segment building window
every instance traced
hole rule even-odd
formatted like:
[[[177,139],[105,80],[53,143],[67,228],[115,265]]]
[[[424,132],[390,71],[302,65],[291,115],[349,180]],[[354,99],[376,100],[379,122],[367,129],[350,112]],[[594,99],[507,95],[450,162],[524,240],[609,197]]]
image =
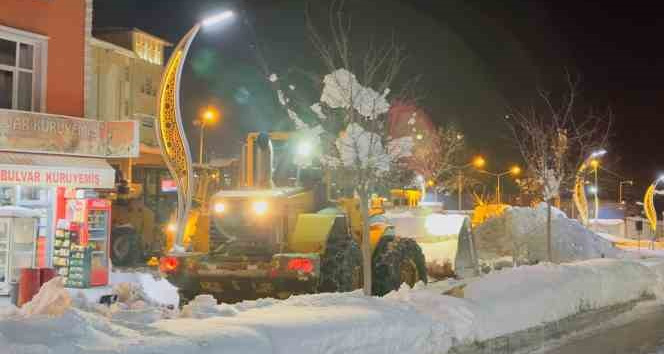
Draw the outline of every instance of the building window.
[[[163,65],[163,60],[160,49],[163,45],[145,36],[139,34],[135,34],[134,40],[135,44],[135,52],[140,58],[153,64],[159,65]]]
[[[35,35],[8,27],[0,26],[0,108],[30,111],[40,111],[42,107],[42,99],[44,95],[45,81],[44,75],[45,67],[45,58],[47,49],[45,36]]]

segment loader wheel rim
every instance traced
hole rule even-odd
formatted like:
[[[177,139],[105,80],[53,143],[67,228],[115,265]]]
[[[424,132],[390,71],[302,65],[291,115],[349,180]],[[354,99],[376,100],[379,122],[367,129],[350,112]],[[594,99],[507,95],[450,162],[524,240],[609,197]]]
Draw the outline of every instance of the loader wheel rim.
[[[414,261],[408,258],[401,261],[400,267],[400,284],[406,283],[412,288],[418,280],[418,271]]]
[[[121,237],[114,242],[113,243],[113,252],[116,257],[120,258],[124,258],[129,252],[129,242],[127,237]]]

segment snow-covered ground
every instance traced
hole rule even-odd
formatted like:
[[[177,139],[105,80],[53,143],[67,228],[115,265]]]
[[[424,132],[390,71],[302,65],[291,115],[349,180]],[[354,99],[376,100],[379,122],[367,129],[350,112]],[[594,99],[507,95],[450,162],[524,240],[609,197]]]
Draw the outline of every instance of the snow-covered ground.
[[[445,296],[436,284],[393,292],[381,298],[364,296],[359,292],[295,296],[283,301],[271,299],[244,302],[234,305],[218,304],[203,295],[178,312],[147,306],[119,306],[106,310],[80,303],[80,299],[66,299],[69,293],[58,287],[57,279],[48,284],[50,289],[36,302],[42,310],[30,312],[4,307],[0,311],[0,347],[7,353],[159,353],[164,352],[201,353],[284,353],[289,352],[326,353],[444,353],[455,344],[486,339],[557,320],[584,310],[630,301],[647,294],[662,296],[664,287],[664,262],[660,260],[640,261],[600,259],[565,265],[540,264],[495,272],[471,282],[464,288],[464,298]],[[65,311],[52,311],[53,316],[44,315],[51,307]]]

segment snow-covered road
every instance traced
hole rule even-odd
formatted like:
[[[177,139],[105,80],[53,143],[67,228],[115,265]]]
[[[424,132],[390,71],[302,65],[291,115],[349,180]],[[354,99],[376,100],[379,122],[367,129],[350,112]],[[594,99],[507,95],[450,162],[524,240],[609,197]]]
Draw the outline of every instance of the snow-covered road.
[[[538,354],[575,354],[579,353],[590,354],[623,353],[634,353],[645,354],[664,353],[664,307],[659,307],[651,312],[643,314],[635,321],[608,328],[605,328],[572,338],[565,340],[564,344],[553,349],[543,350]]]

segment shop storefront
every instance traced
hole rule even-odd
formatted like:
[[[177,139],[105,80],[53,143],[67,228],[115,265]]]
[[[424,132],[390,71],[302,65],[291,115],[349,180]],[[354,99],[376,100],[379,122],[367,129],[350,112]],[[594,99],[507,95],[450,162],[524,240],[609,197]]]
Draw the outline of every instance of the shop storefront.
[[[67,218],[67,199],[76,198],[76,191],[101,191],[114,189],[116,172],[105,160],[110,157],[130,157],[138,154],[138,138],[136,122],[104,122],[37,113],[6,110],[0,110],[0,205],[26,207],[39,212],[37,266],[48,267],[53,265],[56,229],[59,220]]]
[[[40,212],[39,237],[39,248],[41,252],[38,258],[38,264],[45,266],[51,266],[54,231],[57,220],[64,217],[65,211],[64,199],[66,189],[114,189],[115,170],[102,159],[20,153],[0,152],[0,206],[16,206],[29,208]]]

